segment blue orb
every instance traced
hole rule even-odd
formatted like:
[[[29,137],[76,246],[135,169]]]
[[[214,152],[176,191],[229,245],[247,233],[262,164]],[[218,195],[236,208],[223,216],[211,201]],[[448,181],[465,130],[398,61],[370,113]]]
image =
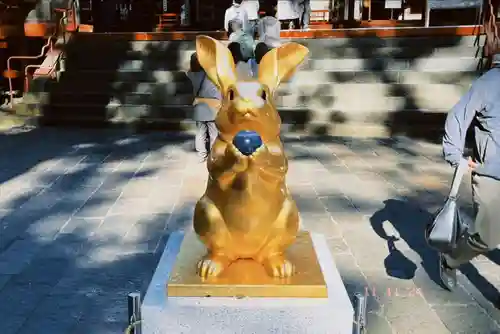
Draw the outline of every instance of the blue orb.
[[[252,155],[262,144],[262,140],[260,136],[257,132],[253,131],[244,130],[237,133],[233,140],[234,145],[243,155],[248,156]]]

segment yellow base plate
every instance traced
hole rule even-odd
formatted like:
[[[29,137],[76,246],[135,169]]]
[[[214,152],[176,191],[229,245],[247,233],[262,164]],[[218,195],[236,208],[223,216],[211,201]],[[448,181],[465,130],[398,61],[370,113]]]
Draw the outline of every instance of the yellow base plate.
[[[172,297],[286,297],[327,298],[327,289],[310,234],[306,232],[299,232],[296,241],[287,251],[287,257],[295,266],[295,273],[292,277],[285,279],[273,278],[268,275],[260,263],[250,260],[237,260],[218,277],[202,281],[196,271],[198,261],[206,254],[206,249],[195,233],[191,232],[186,234],[183,241],[168,283],[167,294]]]

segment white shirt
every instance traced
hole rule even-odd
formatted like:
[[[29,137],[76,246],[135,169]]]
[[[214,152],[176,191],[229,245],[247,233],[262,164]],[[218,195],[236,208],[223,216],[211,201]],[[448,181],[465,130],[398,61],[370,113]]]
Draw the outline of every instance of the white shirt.
[[[243,31],[248,31],[249,27],[249,22],[248,15],[246,11],[241,5],[237,4],[234,4],[226,10],[225,15],[224,23],[224,27],[226,31],[229,31],[229,22],[232,21],[239,21],[241,22]]]
[[[299,18],[299,14],[298,1],[296,0],[278,0],[277,9],[277,16],[278,20],[292,20],[297,19]]]
[[[256,20],[260,17],[258,13],[260,5],[258,0],[243,0],[241,7],[243,7],[246,11],[248,15],[248,19],[251,20]]]

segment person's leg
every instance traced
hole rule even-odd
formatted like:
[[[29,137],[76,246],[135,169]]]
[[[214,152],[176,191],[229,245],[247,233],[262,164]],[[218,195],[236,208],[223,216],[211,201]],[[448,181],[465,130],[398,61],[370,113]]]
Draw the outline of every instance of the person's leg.
[[[237,42],[231,42],[228,46],[228,48],[230,51],[233,57],[235,64],[243,60],[243,57],[240,44]]]
[[[218,136],[218,130],[215,121],[209,121],[211,122],[207,122],[208,138],[208,152],[210,152],[212,147],[214,144]]]
[[[289,24],[289,20],[280,20],[281,28],[281,30],[288,30]]]
[[[207,159],[208,155],[207,145],[208,137],[208,129],[207,122],[196,122],[197,132],[196,131],[195,142],[195,149],[201,162],[205,161]]]
[[[306,1],[304,4],[304,9],[302,19],[302,29],[307,29],[309,28],[311,12],[311,7],[309,1]]]
[[[302,28],[303,24],[304,5],[300,3],[298,12],[299,16],[297,20],[298,26],[300,28]]]
[[[256,35],[257,24],[257,20],[250,20],[249,23],[249,31],[247,33],[255,39]]]
[[[477,256],[485,253],[497,246],[500,242],[500,226],[496,225],[496,220],[500,213],[498,206],[500,187],[500,181],[487,177],[473,176],[472,181],[473,198],[476,216],[472,225],[464,235],[459,240],[455,249],[451,253],[440,255],[440,270],[442,282],[451,291],[456,285],[456,269],[465,264]]]
[[[260,63],[264,55],[269,51],[269,47],[263,42],[259,42],[256,46],[255,49],[254,54],[255,52],[255,59],[257,64],[261,64]]]

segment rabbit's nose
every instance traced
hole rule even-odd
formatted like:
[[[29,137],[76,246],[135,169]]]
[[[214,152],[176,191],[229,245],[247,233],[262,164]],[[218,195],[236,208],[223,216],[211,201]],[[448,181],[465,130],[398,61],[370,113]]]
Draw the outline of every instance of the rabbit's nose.
[[[251,100],[242,98],[235,102],[235,109],[236,111],[239,115],[246,116],[246,115],[251,116],[255,114],[254,112],[255,108],[255,107]]]

